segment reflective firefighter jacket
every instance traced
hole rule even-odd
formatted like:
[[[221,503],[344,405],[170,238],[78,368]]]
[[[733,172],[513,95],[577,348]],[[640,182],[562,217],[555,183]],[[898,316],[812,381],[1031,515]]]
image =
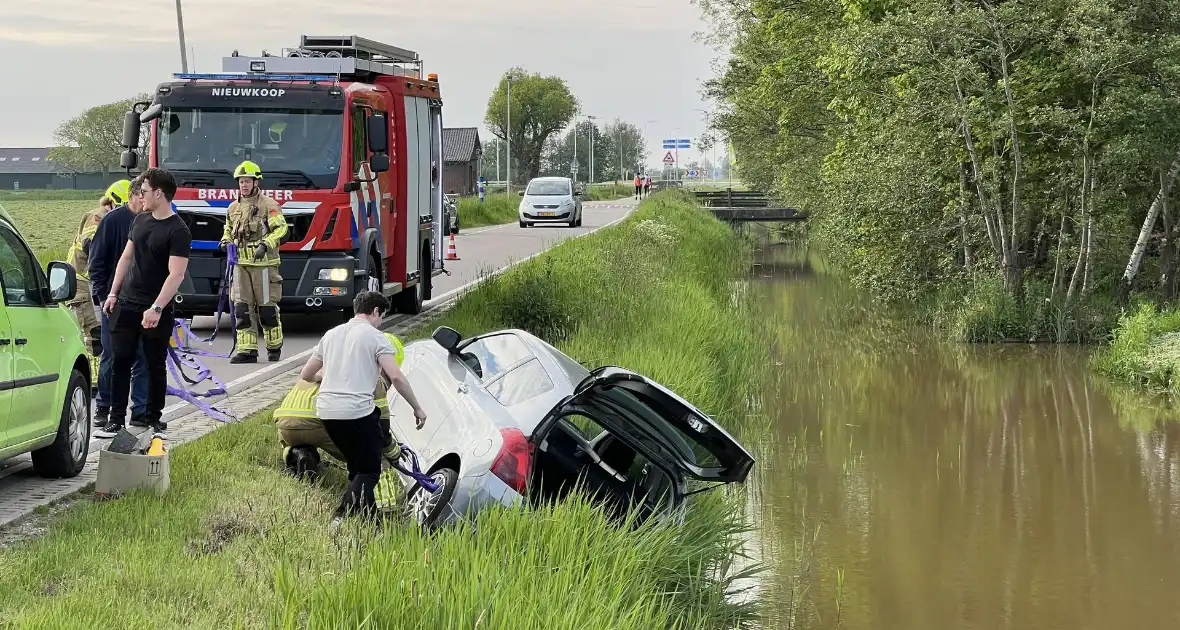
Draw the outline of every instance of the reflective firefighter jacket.
[[[87,213],[82,219],[79,225],[79,230],[72,243],[67,254],[67,261],[74,267],[77,279],[81,282],[89,282],[88,269],[90,246],[97,229],[99,222],[107,212],[100,208]]]
[[[279,256],[278,247],[286,235],[288,228],[279,205],[271,198],[257,192],[249,197],[240,197],[229,206],[222,242],[234,242],[238,249],[238,264],[246,266],[275,266],[279,264]],[[255,259],[255,251],[259,243],[266,244],[266,253],[259,259]]]
[[[300,379],[285,397],[273,413],[272,419],[281,426],[289,419],[316,419],[315,403],[319,390],[319,384]],[[386,375],[381,375],[374,394],[375,406],[380,409],[380,417],[386,420],[389,416],[388,403],[386,396],[389,385]]]

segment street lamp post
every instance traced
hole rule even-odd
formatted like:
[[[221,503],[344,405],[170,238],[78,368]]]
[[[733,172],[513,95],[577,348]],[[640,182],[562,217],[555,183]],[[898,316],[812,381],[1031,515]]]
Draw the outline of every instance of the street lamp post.
[[[589,125],[588,133],[589,139],[589,149],[588,182],[588,186],[593,185],[594,173],[594,147],[593,143],[594,125],[593,121],[596,120],[596,116],[590,115],[586,115]]]
[[[507,118],[506,139],[507,143],[506,152],[506,193],[511,196],[511,163],[512,159],[511,154],[511,85],[516,79],[515,74],[509,73],[506,78],[507,90]]]
[[[181,0],[175,0],[178,29],[179,43],[181,55],[182,69],[182,73],[188,73],[188,67],[183,23],[182,13]]]

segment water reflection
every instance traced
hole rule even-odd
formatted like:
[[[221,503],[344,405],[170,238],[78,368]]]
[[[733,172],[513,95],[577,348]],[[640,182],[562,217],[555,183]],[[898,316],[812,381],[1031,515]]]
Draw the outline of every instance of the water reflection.
[[[977,347],[938,343],[932,335],[885,318],[880,308],[833,279],[814,258],[804,271],[796,259],[781,273],[769,257],[753,275],[758,299],[772,316],[779,387],[765,403],[774,434],[760,474],[762,542],[774,569],[764,576],[771,628],[892,628],[898,630],[1180,628],[1180,424],[1165,422],[1176,414],[1107,384],[1086,371],[1084,351],[1074,348],[1010,346]]]

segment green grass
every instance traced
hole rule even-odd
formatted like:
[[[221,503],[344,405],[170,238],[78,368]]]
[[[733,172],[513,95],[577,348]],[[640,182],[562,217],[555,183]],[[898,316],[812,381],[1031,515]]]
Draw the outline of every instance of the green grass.
[[[98,201],[105,192],[101,190],[50,189],[49,189],[37,189],[39,190],[16,191],[0,191],[0,201],[93,201],[96,206]]]
[[[1145,303],[1133,312],[1122,316],[1112,336],[1111,343],[1092,357],[1091,365],[1094,369],[1118,381],[1144,387],[1154,392],[1180,394],[1180,309],[1173,308],[1162,311],[1152,304]]]
[[[77,232],[79,222],[86,213],[98,207],[97,198],[93,200],[36,200],[0,201],[0,205],[12,216],[23,237],[27,240],[39,257],[55,252],[61,252],[63,256]]]
[[[495,225],[517,221],[520,198],[515,194],[511,196],[505,193],[486,194],[485,200],[482,204],[477,196],[459,197],[457,204],[461,231],[465,229],[490,225]]]
[[[577,500],[529,511],[485,510],[474,522],[425,537],[410,527],[391,526],[375,533],[352,523],[335,539],[326,522],[342,481],[337,474],[320,487],[299,483],[280,474],[277,438],[268,418],[257,416],[172,451],[172,487],[166,496],[134,495],[103,504],[87,501],[46,519],[48,534],[0,551],[0,617],[13,627],[300,628],[727,628],[752,622],[756,606],[725,598],[742,574],[734,565],[747,528],[744,488],[693,496],[684,527],[648,524],[634,531],[612,527],[598,509]],[[441,322],[467,335],[508,325],[533,330],[583,362],[623,364],[660,380],[751,441],[762,429],[745,423],[767,362],[765,345],[745,322],[754,321],[731,285],[746,265],[746,248],[733,232],[695,207],[686,195],[666,193],[651,197],[628,221],[585,238],[570,241],[467,292],[445,316],[410,337],[423,337]]]
[[[591,201],[610,201],[634,196],[634,185],[629,182],[622,182],[618,184],[612,183],[597,183],[588,187],[586,200]]]

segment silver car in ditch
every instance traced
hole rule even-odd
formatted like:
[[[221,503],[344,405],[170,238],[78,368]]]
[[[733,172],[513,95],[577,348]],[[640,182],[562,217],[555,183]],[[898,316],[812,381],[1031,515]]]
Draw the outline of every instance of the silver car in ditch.
[[[570,177],[539,177],[531,180],[524,191],[519,192],[522,197],[518,210],[519,224],[522,228],[545,223],[565,223],[570,227],[582,226],[582,194]]]
[[[487,505],[539,504],[566,496],[577,485],[619,518],[636,509],[639,519],[681,517],[690,482],[743,483],[754,463],[754,457],[714,420],[665,387],[637,373],[609,365],[591,371],[541,339],[520,329],[499,330],[467,339],[451,328],[439,327],[430,339],[407,343],[402,368],[429,417],[423,430],[415,430],[412,411],[404,400],[397,396],[391,409],[393,433],[418,454],[420,464],[439,488],[433,494],[406,477],[407,503],[416,522],[430,529],[470,514]]]

